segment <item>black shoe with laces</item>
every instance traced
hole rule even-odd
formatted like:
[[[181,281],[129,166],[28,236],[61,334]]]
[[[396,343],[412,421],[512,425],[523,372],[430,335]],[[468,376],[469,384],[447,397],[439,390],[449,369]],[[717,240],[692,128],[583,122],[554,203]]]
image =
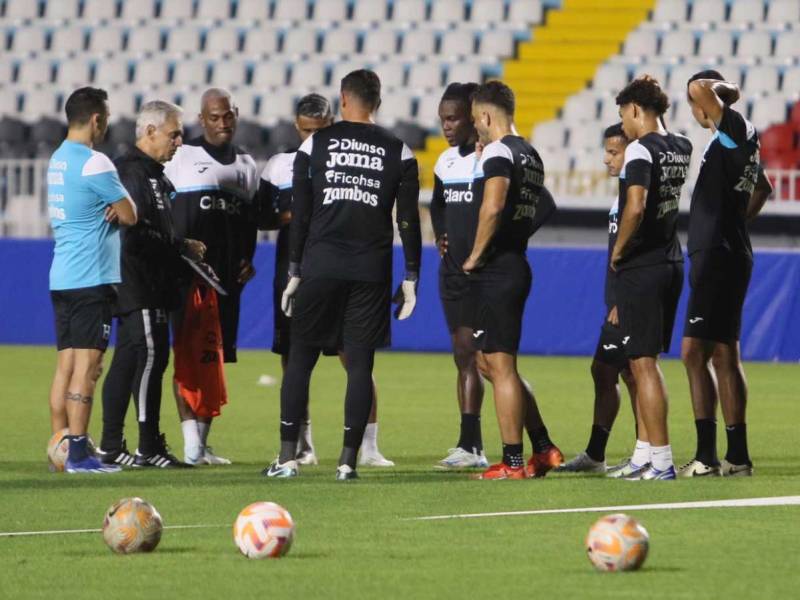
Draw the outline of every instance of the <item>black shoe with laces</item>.
[[[166,442],[164,433],[159,436],[159,449],[152,454],[144,455],[137,450],[134,459],[134,465],[138,467],[175,468],[193,468],[193,465],[188,464],[181,461],[169,452],[169,448]]]
[[[136,467],[135,458],[127,449],[126,441],[123,439],[121,448],[117,450],[105,451],[100,448],[95,448],[94,452],[101,462],[105,465],[114,465],[122,467]]]

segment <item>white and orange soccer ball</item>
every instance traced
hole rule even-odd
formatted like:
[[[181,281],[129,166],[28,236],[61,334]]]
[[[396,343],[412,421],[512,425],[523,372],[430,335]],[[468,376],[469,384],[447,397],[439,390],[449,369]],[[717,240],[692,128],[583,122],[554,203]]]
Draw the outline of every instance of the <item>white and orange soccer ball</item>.
[[[625,514],[612,514],[601,518],[590,529],[586,539],[586,544],[588,557],[597,570],[604,571],[627,571],[639,569],[647,557],[649,547],[649,535],[645,528],[635,519]]]
[[[102,529],[104,541],[113,552],[123,554],[154,551],[160,541],[163,528],[162,518],[154,506],[141,498],[135,497],[122,499],[110,507],[105,516]]]
[[[233,527],[234,540],[240,552],[249,558],[257,559],[266,558],[279,558],[285,555],[291,547],[294,537],[295,525],[289,512],[279,505],[272,502],[256,502],[245,507],[238,516]]]

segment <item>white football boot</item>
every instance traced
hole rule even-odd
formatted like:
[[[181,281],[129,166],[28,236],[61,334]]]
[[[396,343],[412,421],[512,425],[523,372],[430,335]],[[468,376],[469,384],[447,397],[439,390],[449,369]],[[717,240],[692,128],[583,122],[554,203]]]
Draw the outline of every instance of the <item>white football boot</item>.
[[[454,470],[472,468],[488,468],[489,464],[487,459],[483,451],[479,453],[469,451],[459,447],[449,449],[447,456],[436,464],[434,468],[438,470]]]
[[[705,477],[715,477],[721,475],[721,470],[719,465],[708,465],[696,459],[694,459],[685,464],[678,469],[678,477],[682,478]]]
[[[554,469],[554,472],[572,472],[595,473],[605,473],[607,469],[606,461],[596,461],[589,456],[586,452],[580,452],[576,457]]]
[[[739,465],[731,463],[724,459],[721,462],[720,470],[723,477],[747,477],[753,475],[753,468],[752,464],[743,464]]]

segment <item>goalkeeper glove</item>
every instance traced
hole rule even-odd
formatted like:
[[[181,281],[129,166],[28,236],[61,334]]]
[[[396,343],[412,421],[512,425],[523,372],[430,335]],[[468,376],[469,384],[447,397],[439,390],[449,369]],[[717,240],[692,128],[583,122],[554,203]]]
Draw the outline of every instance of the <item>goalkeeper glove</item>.
[[[292,316],[294,301],[294,296],[301,281],[299,263],[290,263],[289,268],[289,280],[281,298],[281,309],[288,318]]]
[[[415,272],[408,272],[402,282],[398,287],[392,299],[393,303],[397,304],[394,314],[395,318],[399,320],[404,320],[411,316],[414,310],[416,303],[416,295],[418,284],[418,274]]]

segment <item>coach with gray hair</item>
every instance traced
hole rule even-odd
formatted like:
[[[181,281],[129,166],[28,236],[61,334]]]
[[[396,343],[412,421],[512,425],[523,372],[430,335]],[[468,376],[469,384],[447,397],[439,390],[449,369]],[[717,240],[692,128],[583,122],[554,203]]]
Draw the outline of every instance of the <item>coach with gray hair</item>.
[[[169,358],[168,312],[177,307],[179,301],[177,284],[182,268],[182,254],[198,261],[203,258],[205,247],[201,242],[180,238],[175,235],[170,203],[175,190],[164,174],[164,164],[171,159],[183,141],[182,110],[170,102],[152,101],[143,105],[137,118],[135,147],[115,161],[121,180],[137,206],[139,217],[137,225],[121,229],[121,283],[118,287],[114,313],[117,318],[117,337],[115,353],[103,388],[103,432],[99,455],[104,463],[124,466],[165,468],[187,466],[169,453],[164,436],[159,432],[162,380]],[[138,449],[132,455],[128,450],[123,435],[124,422],[131,394],[134,398],[139,427]]]

